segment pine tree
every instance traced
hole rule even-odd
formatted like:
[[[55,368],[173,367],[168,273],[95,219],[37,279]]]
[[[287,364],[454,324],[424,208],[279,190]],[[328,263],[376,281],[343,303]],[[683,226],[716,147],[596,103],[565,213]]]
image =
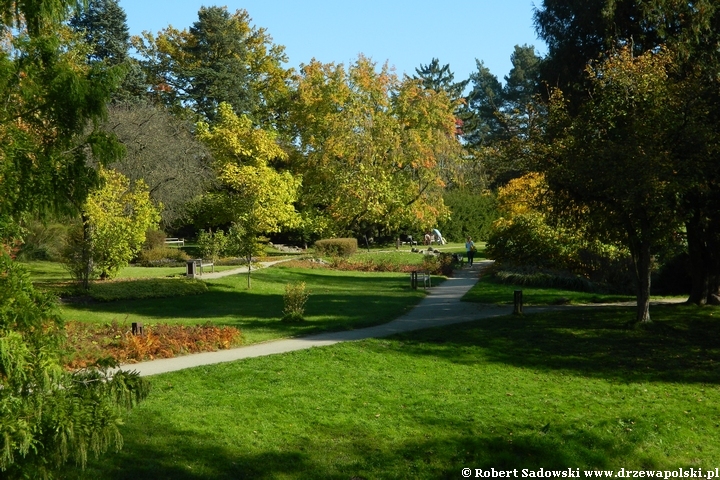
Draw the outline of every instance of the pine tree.
[[[71,27],[76,31],[83,33],[85,40],[94,48],[89,56],[89,61],[105,61],[113,65],[123,64],[127,59],[130,42],[130,37],[125,13],[116,0],[90,0],[87,9],[70,20]]]
[[[118,91],[113,96],[114,101],[136,100],[145,96],[148,89],[145,76],[138,62],[129,55],[130,38],[125,11],[121,8],[116,0],[90,0],[88,7],[71,18],[69,24],[76,31],[82,34],[85,40],[92,48],[91,52],[88,56],[89,63],[104,62],[112,66],[121,65],[125,70],[125,75]]]

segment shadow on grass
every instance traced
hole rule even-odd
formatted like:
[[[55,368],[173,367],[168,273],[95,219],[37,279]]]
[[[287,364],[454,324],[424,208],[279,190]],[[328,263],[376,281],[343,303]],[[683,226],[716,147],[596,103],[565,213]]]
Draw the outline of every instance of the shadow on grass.
[[[625,322],[632,317],[632,309],[620,307],[579,307],[560,311],[532,314],[522,317],[510,316],[481,320],[471,323],[401,335],[404,353],[412,355],[433,355],[451,362],[470,364],[487,361],[542,370],[566,371],[584,376],[613,379],[624,382],[657,381],[720,384],[720,322],[713,314],[720,316],[720,310],[712,307],[699,307],[683,305],[653,306],[654,323],[644,328],[627,329]],[[482,353],[478,354],[477,350],[464,347],[480,347]]]
[[[291,478],[295,479],[460,478],[462,469],[468,467],[487,470],[538,469],[541,465],[545,470],[587,468],[609,469],[620,458],[639,454],[635,441],[612,442],[568,423],[555,425],[545,432],[541,426],[516,436],[512,436],[513,429],[524,430],[522,425],[498,425],[484,431],[455,422],[438,422],[437,418],[417,419],[435,424],[433,433],[419,438],[404,436],[398,441],[376,437],[372,428],[358,427],[350,431],[326,421],[308,436],[297,437],[286,436],[278,445],[245,440],[246,444],[228,444],[228,438],[175,429],[161,418],[145,418],[140,429],[134,425],[124,429],[125,445],[121,452],[107,455],[99,460],[91,460],[86,471],[67,469],[61,478],[126,480],[161,479],[186,480]],[[327,439],[333,439],[333,446],[326,445]],[[646,467],[655,467],[651,459]]]
[[[127,314],[143,318],[148,322],[188,323],[199,324],[207,322],[250,330],[261,330],[274,337],[305,335],[315,333],[353,329],[376,325],[387,322],[401,315],[423,298],[423,292],[411,290],[403,275],[361,275],[349,276],[338,273],[317,272],[305,270],[274,269],[269,272],[260,271],[255,273],[257,286],[249,291],[245,286],[245,276],[228,277],[208,282],[209,291],[205,294],[168,298],[160,298],[71,305],[66,307],[64,317],[69,320],[73,319],[72,312],[97,313],[97,321],[109,321],[114,318],[121,321]],[[283,314],[285,285],[292,282],[305,282],[310,293],[305,309],[306,322],[290,323],[279,322]]]

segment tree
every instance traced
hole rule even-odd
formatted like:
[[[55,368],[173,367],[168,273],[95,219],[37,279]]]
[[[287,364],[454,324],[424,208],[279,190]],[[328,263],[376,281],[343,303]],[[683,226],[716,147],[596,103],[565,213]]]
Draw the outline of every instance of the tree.
[[[202,7],[198,13],[198,19],[189,30],[178,30],[170,26],[154,36],[147,32],[133,39],[133,44],[143,58],[141,62],[156,95],[165,105],[175,108],[187,108],[202,119],[213,121],[217,117],[219,104],[223,102],[228,103],[237,115],[247,115],[255,122],[272,123],[276,114],[277,102],[283,98],[287,89],[288,72],[281,66],[286,60],[283,47],[273,44],[272,39],[264,29],[251,26],[251,19],[246,10],[237,10],[233,15],[223,7]]]
[[[586,79],[581,72],[590,61],[610,55],[619,46],[630,48],[636,55],[656,51],[664,45],[676,54],[670,78],[676,85],[673,115],[677,118],[672,130],[666,132],[665,144],[671,148],[676,174],[673,179],[675,194],[683,199],[682,207],[691,262],[693,283],[689,301],[702,304],[712,300],[720,291],[720,258],[715,254],[720,243],[720,221],[714,213],[719,206],[718,133],[720,126],[717,70],[720,63],[720,56],[716,47],[720,30],[720,6],[709,0],[688,2],[679,0],[657,0],[645,2],[621,1],[617,2],[601,1],[590,2],[545,0],[536,13],[535,20],[539,35],[547,42],[549,51],[542,76],[546,84],[561,86],[569,103],[570,113],[587,99]]]
[[[89,165],[88,154],[91,149],[102,162],[115,157],[121,152],[111,138],[89,127],[101,117],[122,72],[103,64],[89,66],[83,63],[87,49],[68,29],[59,25],[80,2],[61,0],[30,2],[1,2],[0,21],[8,41],[0,49],[0,96],[2,103],[0,118],[0,236],[5,246],[16,233],[18,222],[24,215],[39,214],[49,209],[70,211],[83,205],[88,192],[98,183],[98,175]],[[62,324],[48,297],[35,291],[25,274],[3,251],[0,256],[0,436],[3,440],[0,468],[6,478],[43,478],[72,457],[83,467],[89,451],[98,455],[112,446],[120,447],[122,443],[118,428],[123,412],[147,395],[147,384],[134,373],[120,372],[110,376],[103,366],[69,374],[61,366]]]
[[[137,181],[132,187],[128,179],[117,171],[101,169],[101,176],[104,181],[104,186],[90,193],[84,207],[84,218],[90,233],[92,261],[102,280],[115,277],[121,268],[127,266],[130,260],[137,254],[144,244],[147,230],[156,225],[160,218],[159,213],[150,200],[148,188],[142,180]]]
[[[47,478],[59,466],[71,459],[84,468],[89,453],[96,456],[113,446],[120,448],[123,441],[118,428],[125,411],[147,396],[149,387],[137,374],[120,371],[110,374],[106,367],[87,369],[72,373],[66,371],[61,362],[61,343],[64,339],[63,324],[51,299],[33,288],[27,274],[5,254],[0,259],[0,404],[3,413],[0,417],[0,430],[3,440],[3,447],[0,453],[0,470],[5,478]]]
[[[87,43],[91,46],[92,50],[88,56],[89,62],[97,62],[106,61],[113,65],[123,64],[128,58],[128,52],[130,45],[130,37],[125,13],[116,0],[90,0],[86,9],[72,17],[69,23],[72,28],[83,35]]]
[[[125,13],[116,0],[89,0],[87,8],[78,12],[71,18],[69,23],[73,30],[81,34],[92,50],[87,55],[89,63],[103,62],[113,66],[123,66],[125,74],[120,89],[112,95],[114,100],[134,100],[142,98],[146,95],[147,87],[144,75],[137,61],[129,55],[130,37]]]
[[[248,266],[248,288],[250,288],[250,274],[252,258],[259,250],[259,240],[262,235],[279,231],[285,227],[298,227],[299,219],[294,207],[300,182],[288,172],[279,172],[267,164],[273,160],[285,158],[287,154],[277,145],[275,132],[254,127],[248,117],[235,115],[230,104],[220,103],[218,121],[213,126],[203,122],[198,123],[198,138],[207,144],[215,158],[215,167],[221,187],[218,191],[210,192],[201,199],[201,210],[213,212],[213,220],[219,224],[232,223],[229,250],[246,258]]]
[[[295,147],[288,162],[292,171],[303,176],[303,188],[300,197],[300,208],[307,223],[317,228],[310,236],[387,233],[392,234],[402,228],[420,229],[435,226],[438,219],[448,213],[442,202],[445,175],[460,162],[462,149],[457,139],[454,106],[446,93],[423,88],[420,81],[407,78],[401,81],[385,67],[378,70],[373,62],[362,56],[346,70],[343,65],[323,64],[315,61],[303,66],[295,81],[289,116],[291,144]]]
[[[437,92],[445,92],[450,97],[451,101],[456,103],[458,107],[462,104],[464,90],[470,80],[454,82],[454,74],[450,69],[449,63],[441,67],[438,59],[434,57],[430,63],[416,68],[416,74],[413,78],[421,81],[424,88],[431,89]]]
[[[649,322],[650,275],[652,268],[652,256],[671,235],[678,223],[677,211],[678,205],[672,182],[673,164],[670,146],[666,142],[665,132],[670,131],[674,122],[672,95],[667,71],[672,67],[672,56],[665,50],[634,57],[628,48],[587,69],[592,89],[587,96],[590,100],[580,106],[575,116],[569,116],[566,103],[558,90],[551,99],[551,117],[549,133],[554,144],[542,167],[551,190],[586,210],[591,225],[599,236],[621,242],[628,248],[632,257],[637,288],[637,322]]]
[[[481,62],[477,60],[477,71],[471,74],[470,79],[472,88],[467,98],[467,111],[464,117],[463,136],[478,162],[482,161],[494,184],[503,184],[532,170],[531,165],[532,141],[542,129],[545,116],[545,110],[538,96],[539,88],[539,70],[541,63],[540,57],[536,54],[533,46],[516,46],[511,57],[513,67],[505,79],[505,86],[501,85],[497,78]]]
[[[194,127],[191,123],[176,117],[162,107],[136,102],[110,105],[107,119],[101,125],[104,130],[114,135],[125,148],[125,155],[111,165],[114,171],[124,174],[133,184],[141,180],[148,186],[150,196],[156,206],[162,204],[161,221],[163,228],[171,229],[179,223],[190,219],[186,207],[192,200],[210,189],[215,179],[215,173],[212,167],[212,157],[208,149],[193,134]]]

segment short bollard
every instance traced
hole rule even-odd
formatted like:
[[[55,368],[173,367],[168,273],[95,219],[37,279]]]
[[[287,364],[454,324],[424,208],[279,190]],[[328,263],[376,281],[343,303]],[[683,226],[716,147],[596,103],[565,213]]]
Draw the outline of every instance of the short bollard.
[[[523,305],[522,296],[522,291],[520,290],[515,290],[514,293],[514,309],[513,314],[522,315],[522,309]]]
[[[131,327],[132,334],[136,336],[143,336],[144,332],[143,323],[137,322],[132,322]]]
[[[415,290],[417,289],[418,279],[418,274],[416,271],[412,271],[414,272],[411,272],[411,288]]]

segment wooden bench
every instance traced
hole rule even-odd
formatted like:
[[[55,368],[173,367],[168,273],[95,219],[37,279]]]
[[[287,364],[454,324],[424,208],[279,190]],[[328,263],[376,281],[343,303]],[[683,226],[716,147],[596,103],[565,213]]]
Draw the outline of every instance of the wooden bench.
[[[172,237],[170,238],[166,238],[164,244],[168,245],[184,246],[184,239],[176,238]]]

